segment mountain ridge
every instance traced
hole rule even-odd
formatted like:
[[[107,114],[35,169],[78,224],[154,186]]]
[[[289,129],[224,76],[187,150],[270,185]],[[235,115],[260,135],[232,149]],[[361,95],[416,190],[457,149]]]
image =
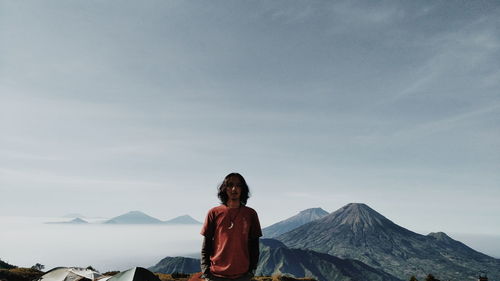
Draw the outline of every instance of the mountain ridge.
[[[321,208],[311,208],[301,211],[296,215],[282,221],[276,223],[263,229],[263,237],[268,238],[273,238],[296,228],[310,222],[328,215],[328,213]]]
[[[296,278],[311,277],[321,281],[362,281],[366,280],[375,281],[401,281],[401,280],[387,273],[369,266],[357,260],[343,259],[326,254],[308,250],[294,249],[289,248],[279,241],[274,239],[260,239],[260,257],[258,266],[256,272],[256,276],[288,275]],[[184,273],[194,273],[200,271],[200,259],[181,257],[167,257],[148,269],[152,271],[169,274],[177,272]]]

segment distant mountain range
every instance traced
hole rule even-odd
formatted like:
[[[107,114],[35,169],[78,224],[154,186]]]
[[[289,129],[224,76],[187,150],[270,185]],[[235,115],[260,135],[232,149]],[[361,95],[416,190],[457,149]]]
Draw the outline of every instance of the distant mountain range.
[[[148,215],[140,211],[131,211],[129,212],[110,219],[104,221],[103,224],[133,224],[137,225],[156,224],[182,225],[187,225],[202,224],[188,215],[181,216],[165,221],[163,221]],[[80,217],[75,217],[74,219],[69,221],[53,222],[46,222],[46,224],[85,224],[90,223]],[[64,217],[72,218],[74,214],[70,214]]]
[[[321,218],[329,214],[321,208],[311,208],[300,212],[300,213],[292,217],[274,224],[270,226],[263,229],[263,236],[267,238],[273,238],[296,228],[310,222]]]
[[[104,222],[106,224],[202,224],[188,215],[184,215],[167,221],[162,221],[156,218],[150,216],[140,211],[132,211],[125,214],[115,217]]]
[[[442,233],[432,233],[426,236],[418,234],[399,226],[364,204],[351,203],[332,213],[318,220],[305,224],[276,238],[291,248],[305,249],[325,253],[343,258],[355,259],[407,281],[411,275],[416,275],[420,279],[430,273],[441,278],[457,280],[476,278],[479,272],[487,272],[493,281],[500,279],[500,260],[488,256],[474,250]]]

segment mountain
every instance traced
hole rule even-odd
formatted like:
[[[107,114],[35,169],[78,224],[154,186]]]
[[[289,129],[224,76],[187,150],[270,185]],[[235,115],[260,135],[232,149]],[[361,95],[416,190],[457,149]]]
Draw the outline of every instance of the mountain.
[[[127,213],[113,218],[104,222],[106,224],[157,224],[162,223],[162,221],[139,211],[132,211]]]
[[[350,259],[343,259],[330,255],[307,250],[295,249],[290,249],[280,242],[273,239],[261,239],[260,250],[261,252],[259,265],[256,271],[256,275],[263,276],[270,276],[278,274],[282,274],[291,275],[295,277],[311,277],[315,278],[319,281],[363,281],[367,280],[374,281],[400,281],[400,279],[382,271],[369,266],[359,261]]]
[[[80,218],[76,218],[70,221],[60,222],[48,222],[45,224],[88,224],[88,222]]]
[[[267,238],[273,238],[285,233],[305,224],[310,222],[321,218],[329,214],[321,208],[311,208],[302,211],[298,214],[285,220],[281,221],[263,229],[263,236]]]
[[[479,272],[487,272],[492,280],[500,279],[500,260],[488,256],[474,250],[442,233],[432,233],[426,236],[418,234],[395,224],[365,204],[351,203],[320,219],[299,227],[276,238],[291,248],[307,249],[340,257],[359,260],[375,268],[383,270],[399,278],[406,280],[412,275],[416,275],[420,279],[430,273],[441,278],[458,280],[467,279],[473,280]]]
[[[190,274],[195,273],[201,271],[200,260],[198,259],[182,257],[166,257],[156,264],[156,265],[149,268],[148,269],[153,272],[169,274],[176,273],[181,273]]]
[[[76,218],[72,220],[67,223],[74,224],[87,224],[88,222],[80,218]]]
[[[183,215],[170,220],[169,220],[162,222],[165,224],[200,224],[202,223],[194,219],[188,215]]]

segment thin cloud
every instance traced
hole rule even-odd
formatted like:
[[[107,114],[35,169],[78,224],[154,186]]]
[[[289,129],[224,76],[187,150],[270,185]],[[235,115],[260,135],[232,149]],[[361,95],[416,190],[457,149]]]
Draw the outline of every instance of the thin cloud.
[[[0,175],[5,186],[11,185],[15,185],[17,189],[23,189],[22,184],[34,184],[38,186],[44,186],[45,190],[56,189],[61,189],[61,186],[64,190],[81,189],[83,186],[87,191],[98,190],[102,190],[104,186],[107,192],[124,190],[129,189],[154,189],[165,188],[166,184],[162,182],[123,180],[122,178],[116,179],[90,179],[86,177],[68,176],[41,170],[11,169],[0,168]]]
[[[441,119],[423,123],[419,124],[415,127],[394,132],[392,136],[399,138],[406,138],[421,137],[437,133],[454,129],[468,123],[467,121],[472,120],[476,120],[480,122],[484,119],[481,118],[482,116],[492,114],[496,114],[500,113],[500,103],[481,108],[471,111],[465,112],[451,116]]]

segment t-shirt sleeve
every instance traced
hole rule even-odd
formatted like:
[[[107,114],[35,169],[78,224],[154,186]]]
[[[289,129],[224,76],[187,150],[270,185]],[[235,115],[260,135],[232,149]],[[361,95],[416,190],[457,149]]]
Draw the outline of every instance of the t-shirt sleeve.
[[[259,219],[257,214],[254,210],[252,213],[252,221],[250,229],[250,239],[252,239],[257,238],[262,236],[262,232]]]
[[[206,237],[213,237],[215,232],[215,215],[213,211],[214,210],[210,210],[207,215],[206,217],[200,233],[202,235]]]

